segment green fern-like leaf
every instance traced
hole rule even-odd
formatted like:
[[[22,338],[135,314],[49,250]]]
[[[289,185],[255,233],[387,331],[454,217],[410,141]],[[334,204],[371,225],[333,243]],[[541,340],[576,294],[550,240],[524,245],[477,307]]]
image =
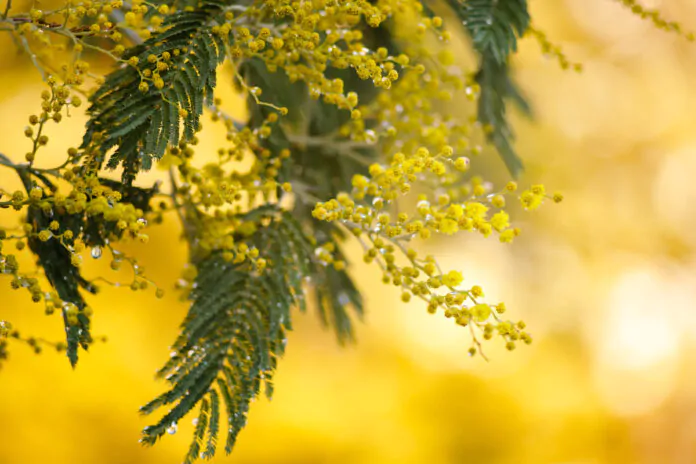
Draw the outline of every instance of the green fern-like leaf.
[[[260,60],[249,60],[242,67],[242,73],[250,85],[260,87],[265,95],[271,95],[273,105],[306,108],[300,115],[295,117],[287,127],[275,129],[271,136],[263,141],[263,146],[276,155],[284,148],[291,148],[292,157],[283,166],[280,179],[302,184],[309,187],[312,197],[331,198],[338,194],[356,173],[366,174],[366,167],[352,158],[336,153],[331,144],[306,146],[291,143],[285,134],[304,129],[309,137],[336,133],[341,125],[349,121],[350,113],[319,101],[310,100],[303,84],[291,82],[284,73],[270,73]],[[354,339],[354,330],[350,308],[360,317],[363,313],[363,304],[361,296],[350,276],[345,270],[337,270],[332,267],[317,265],[312,268],[312,279],[319,318],[326,327],[332,327],[340,344]],[[298,230],[304,225],[311,231],[319,243],[333,242],[336,248],[345,237],[340,229],[333,224],[314,219],[311,214],[314,202],[307,202],[301,195],[296,198],[293,218],[297,218],[297,223],[292,222]],[[360,90],[365,104],[369,103],[375,94],[363,89],[364,83],[351,70],[338,73],[349,90]],[[264,122],[269,108],[257,105],[253,99],[249,99],[250,125],[254,126]],[[367,37],[375,41],[375,46],[391,46],[385,33],[379,34],[379,28]],[[368,159],[378,157],[374,149],[360,149],[360,154]],[[346,260],[339,252],[336,258]]]
[[[524,166],[513,146],[514,134],[506,116],[507,110],[507,102],[511,100],[525,113],[529,115],[531,111],[526,101],[511,79],[506,64],[500,64],[491,58],[483,58],[476,79],[481,89],[478,104],[478,119],[487,129],[487,140],[494,145],[512,176],[518,176],[522,171]]]
[[[72,264],[70,252],[60,243],[56,240],[44,242],[35,237],[29,237],[28,242],[29,248],[37,257],[38,262],[50,284],[56,291],[63,302],[74,304],[78,309],[77,324],[69,324],[66,309],[62,308],[67,340],[67,356],[73,368],[77,364],[79,346],[86,350],[92,342],[90,331],[90,321],[83,311],[86,305],[85,301],[81,293],[83,289],[91,293],[96,293],[96,287],[83,278],[78,268]],[[37,207],[30,207],[29,212],[28,223],[32,224],[35,230],[46,230],[53,219],[49,217]]]
[[[205,0],[194,11],[183,11],[168,17],[163,30],[142,44],[128,50],[123,58],[127,60],[133,57],[138,59],[138,66],[125,65],[108,75],[104,83],[91,97],[90,116],[82,147],[91,147],[103,157],[112,148],[117,147],[107,162],[108,169],[123,165],[123,181],[130,184],[139,170],[146,170],[150,168],[154,159],[160,159],[168,144],[175,144],[182,138],[191,139],[197,130],[205,99],[212,99],[212,92],[216,84],[216,67],[225,59],[225,41],[211,31],[215,20],[220,15],[225,3],[217,0]],[[146,69],[152,70],[154,75],[159,75],[164,84],[160,90],[150,82],[147,92],[140,91],[139,87],[144,81],[140,74]],[[160,74],[156,69],[157,64],[147,61],[152,54],[160,61],[165,52],[169,54],[168,69]],[[183,121],[183,134],[180,134],[180,126]]]
[[[290,310],[294,305],[304,309],[303,282],[311,273],[312,248],[306,238],[293,223],[289,215],[283,215],[272,220],[270,225],[257,231],[251,241],[269,261],[269,268],[262,273],[255,272],[249,263],[235,264],[227,262],[218,255],[212,255],[199,264],[195,288],[191,295],[192,303],[179,337],[173,347],[172,357],[159,372],[172,385],[171,389],[141,408],[142,413],[150,413],[161,407],[174,405],[160,421],[144,430],[143,443],[152,444],[196,405],[201,403],[201,413],[186,462],[192,462],[198,457],[205,441],[204,456],[211,456],[215,453],[218,431],[220,395],[224,403],[229,422],[225,450],[231,452],[237,436],[245,424],[250,401],[259,394],[261,386],[265,383],[267,395],[272,394],[272,378],[278,359],[284,352],[286,331],[291,329]]]
[[[516,102],[524,112],[529,113],[529,106],[516,88],[509,75],[508,63],[510,54],[517,50],[517,41],[529,27],[530,19],[526,0],[450,0],[450,4],[462,21],[473,42],[473,46],[480,56],[480,63],[476,78],[481,90],[478,108],[478,117],[487,129],[487,138],[495,147],[512,175],[517,176],[523,171],[523,165],[513,146],[514,135],[506,117],[506,104],[509,99]]]
[[[521,37],[529,26],[530,17],[528,11],[526,0],[467,0],[457,2],[459,6],[458,11],[472,39],[474,46],[482,55],[491,56],[500,64],[505,64],[509,54],[517,50],[517,37]]]
[[[82,311],[86,305],[81,292],[96,293],[98,288],[82,276],[78,267],[74,266],[71,261],[71,254],[61,242],[55,239],[44,242],[32,235],[28,240],[29,247],[36,257],[48,280],[62,301],[73,304],[79,309],[77,325],[68,324],[67,314],[63,308],[67,339],[67,354],[73,368],[78,360],[78,347],[86,349],[92,341],[90,333],[90,320]],[[69,214],[64,207],[56,207],[49,215],[36,206],[31,206],[28,210],[28,222],[36,230],[47,230],[53,220],[60,224],[59,229],[54,231],[56,235],[62,235],[68,230],[75,236],[81,235],[86,246],[91,247],[104,246],[106,242],[122,236],[124,231],[117,227],[115,222],[106,222],[102,214],[87,215],[83,213]],[[126,185],[110,179],[100,178],[100,185],[108,187],[120,193],[123,204],[130,204],[146,212],[150,210],[150,200],[157,190],[156,188],[146,189]],[[27,171],[21,171],[24,183],[31,187],[31,180]],[[63,238],[65,245],[73,245],[72,239]]]
[[[30,236],[27,240],[29,248],[35,256],[47,279],[63,302],[73,304],[78,308],[77,324],[70,324],[68,320],[67,308],[62,308],[66,334],[67,348],[66,352],[71,365],[75,367],[78,360],[78,351],[80,346],[84,349],[88,348],[92,341],[89,317],[82,312],[86,305],[81,290],[85,290],[91,293],[96,293],[97,289],[81,275],[79,268],[72,264],[70,252],[60,243],[56,240],[42,241],[36,236]],[[28,208],[27,223],[32,225],[33,230],[44,230],[49,228],[49,223],[57,218],[50,216],[37,206],[33,205]],[[22,169],[17,171],[27,192],[34,186],[29,170]],[[64,215],[74,222],[76,215]]]

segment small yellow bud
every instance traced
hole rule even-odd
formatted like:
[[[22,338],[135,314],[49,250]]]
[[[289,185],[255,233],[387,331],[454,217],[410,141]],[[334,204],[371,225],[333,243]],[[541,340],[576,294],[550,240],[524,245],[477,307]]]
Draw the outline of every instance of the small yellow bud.
[[[472,287],[470,291],[471,293],[474,297],[480,297],[485,296],[481,287],[477,285],[476,285]]]
[[[43,242],[45,242],[49,240],[52,236],[51,232],[48,230],[42,230],[38,235],[39,240],[40,240]]]
[[[478,322],[484,322],[490,317],[491,313],[491,309],[489,305],[485,304],[478,304],[471,308],[471,313],[474,319]]]
[[[455,160],[454,165],[456,169],[463,172],[467,170],[468,170],[470,162],[468,158],[464,157],[460,157]]]
[[[44,190],[39,187],[35,187],[30,190],[30,199],[35,201],[41,199],[43,195],[43,191]]]
[[[463,281],[463,277],[461,273],[453,270],[447,274],[442,277],[442,283],[450,287],[455,287],[459,285]]]

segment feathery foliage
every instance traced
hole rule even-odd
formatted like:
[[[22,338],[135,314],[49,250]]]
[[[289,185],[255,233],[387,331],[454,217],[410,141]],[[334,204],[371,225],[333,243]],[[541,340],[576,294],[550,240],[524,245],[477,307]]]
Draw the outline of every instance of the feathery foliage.
[[[487,58],[491,58],[499,64],[507,63],[509,55],[517,50],[517,38],[522,36],[529,25],[530,18],[526,0],[467,0],[460,3],[459,14],[471,36],[474,46],[479,52]]]
[[[225,46],[223,40],[212,32],[212,21],[221,14],[225,3],[220,0],[204,0],[195,10],[176,13],[167,18],[161,31],[140,45],[130,49],[124,56],[127,63],[107,76],[105,82],[91,97],[90,116],[82,147],[90,148],[98,153],[100,163],[110,149],[118,147],[107,162],[107,167],[112,169],[122,164],[124,182],[131,184],[139,170],[149,170],[154,159],[161,158],[168,144],[176,145],[181,136],[191,140],[198,127],[205,100],[211,100],[216,82],[216,68],[225,58]],[[167,62],[159,57],[164,55],[172,60]],[[182,121],[184,130],[179,134]]]
[[[201,410],[194,438],[187,460],[191,462],[198,457],[201,444],[207,434],[209,440],[204,453],[212,457],[219,428],[219,400],[215,388],[219,389],[225,404],[229,422],[225,450],[230,452],[241,429],[245,424],[250,401],[258,395],[263,384],[267,397],[271,397],[273,390],[273,373],[286,344],[285,332],[291,329],[290,309],[296,305],[304,309],[303,282],[311,274],[312,246],[288,214],[268,219],[272,222],[255,233],[252,242],[270,261],[270,268],[260,272],[253,269],[248,263],[234,264],[227,262],[220,256],[212,255],[199,264],[195,287],[190,296],[192,303],[179,337],[173,345],[171,358],[158,373],[172,384],[172,388],[143,407],[141,412],[150,413],[160,407],[176,404],[160,421],[144,430],[144,443],[152,444],[202,400]]]
[[[461,19],[472,40],[473,45],[480,55],[479,68],[476,75],[476,81],[480,87],[480,96],[478,104],[478,119],[486,126],[487,138],[497,149],[511,174],[518,176],[523,169],[523,165],[512,144],[514,136],[506,117],[506,102],[510,100],[516,103],[525,113],[530,114],[529,106],[513,82],[509,74],[509,55],[517,50],[517,40],[524,35],[530,23],[530,18],[526,0],[451,0],[451,3]]]
[[[96,287],[85,279],[81,274],[78,267],[72,263],[70,253],[63,247],[55,242],[43,242],[37,238],[28,239],[28,245],[30,249],[37,257],[39,266],[43,269],[47,279],[55,290],[62,301],[66,303],[61,309],[66,329],[68,359],[73,367],[77,364],[79,346],[87,349],[92,341],[89,316],[84,312],[86,304],[80,290],[83,289],[91,293],[96,293]],[[28,222],[39,228],[46,229],[50,220],[37,208],[30,208]],[[76,317],[76,323],[69,323],[69,317]]]

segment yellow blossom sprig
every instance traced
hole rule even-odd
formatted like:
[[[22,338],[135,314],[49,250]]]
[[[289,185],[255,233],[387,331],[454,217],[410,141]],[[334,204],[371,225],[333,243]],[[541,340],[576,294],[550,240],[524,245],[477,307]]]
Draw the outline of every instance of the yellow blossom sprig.
[[[516,196],[517,185],[512,183],[495,193],[490,185],[477,177],[464,181],[470,166],[469,155],[477,155],[482,150],[469,142],[470,127],[446,116],[434,117],[427,112],[436,99],[447,100],[460,91],[474,101],[479,91],[471,73],[464,79],[451,71],[451,57],[444,55],[434,65],[411,68],[393,89],[381,94],[371,106],[361,108],[361,117],[371,117],[388,125],[381,135],[384,139],[383,151],[392,150],[388,165],[376,163],[369,166],[369,175],[354,175],[352,194],[344,193],[329,201],[317,203],[312,213],[316,219],[341,223],[355,234],[363,245],[365,262],[377,262],[384,272],[384,281],[402,288],[402,300],[409,301],[413,295],[425,301],[433,314],[441,307],[446,317],[453,318],[457,324],[469,327],[473,343],[470,354],[482,353],[479,337],[490,340],[495,332],[503,338],[508,349],[514,349],[516,340],[531,343],[531,336],[523,330],[526,325],[502,319],[505,304],[490,305],[482,302],[483,292],[477,285],[461,290],[462,275],[457,271],[443,272],[431,256],[422,261],[413,249],[407,249],[403,244],[414,238],[428,239],[435,233],[451,235],[461,231],[477,231],[486,237],[496,231],[501,242],[509,242],[521,232],[510,224],[509,214],[504,210],[507,203],[505,196]],[[435,191],[446,188],[448,193],[436,193],[434,202],[429,201],[426,194],[420,194],[413,214],[402,211],[394,216],[388,212],[398,197],[408,195],[418,185],[432,185]],[[534,186],[517,197],[525,209],[535,209],[548,197],[543,186]],[[364,128],[349,124],[340,135],[352,138]],[[410,51],[413,57],[423,59],[432,53]],[[400,265],[396,252],[407,259],[408,265]]]
[[[530,25],[525,33],[534,37],[539,44],[544,55],[547,55],[555,58],[563,70],[571,69],[578,73],[583,71],[583,67],[581,63],[575,63],[571,62],[562,50],[560,46],[552,43],[548,38],[546,33],[532,25]]]
[[[476,285],[468,289],[459,289],[464,277],[459,271],[450,271],[444,274],[432,255],[421,259],[415,250],[405,248],[401,243],[374,235],[365,237],[361,234],[357,237],[365,251],[364,257],[366,262],[376,262],[384,272],[383,283],[392,284],[402,289],[401,300],[408,303],[413,295],[424,301],[430,314],[435,314],[439,309],[443,311],[446,318],[452,318],[458,326],[468,327],[474,344],[469,350],[469,356],[479,353],[486,359],[479,336],[489,341],[495,333],[505,341],[507,350],[515,349],[515,342],[520,340],[528,344],[532,341],[531,335],[523,331],[525,324],[521,321],[516,323],[499,318],[506,310],[505,304],[490,305],[480,302],[479,298],[483,297],[483,290]],[[402,256],[408,259],[411,265],[399,266],[395,254],[396,250],[402,251]]]
[[[461,230],[476,230],[486,237],[496,230],[502,242],[509,242],[519,233],[519,229],[510,227],[509,216],[502,208],[505,204],[503,195],[516,191],[516,184],[510,183],[501,194],[489,195],[485,187],[478,182],[473,189],[473,199],[460,203],[453,203],[448,195],[439,195],[437,205],[432,205],[423,195],[416,206],[417,217],[412,218],[404,211],[393,217],[384,209],[400,196],[411,192],[411,183],[430,175],[443,176],[449,169],[468,168],[468,162],[452,161],[453,149],[444,149],[434,157],[426,147],[420,147],[412,156],[397,152],[388,168],[376,163],[370,167],[370,177],[354,175],[352,195],[345,193],[330,201],[318,203],[312,214],[317,219],[342,223],[357,236],[365,251],[364,258],[366,262],[377,262],[385,273],[384,281],[402,287],[402,300],[407,301],[414,295],[427,302],[429,311],[433,313],[442,307],[446,317],[454,318],[458,325],[469,326],[475,348],[471,353],[482,352],[477,332],[489,340],[494,332],[504,338],[507,349],[514,349],[516,340],[531,342],[531,336],[522,330],[525,324],[499,319],[505,309],[504,305],[490,305],[479,302],[484,293],[477,285],[465,290],[457,289],[463,278],[456,270],[444,274],[431,256],[420,261],[415,251],[404,247],[401,242],[407,241],[416,236],[426,240],[435,232],[451,235]],[[522,193],[519,198],[525,209],[536,209],[546,197],[543,186],[537,185]],[[399,267],[395,253],[398,248],[411,264]],[[501,210],[488,217],[490,206]],[[445,294],[439,293],[441,288],[449,291]],[[364,202],[368,198],[373,198],[370,203]],[[448,168],[448,158],[452,167]]]
[[[74,148],[69,149],[65,161],[56,168],[37,168],[32,165],[38,149],[48,144],[48,137],[42,133],[48,120],[61,123],[63,108],[80,106],[80,98],[71,94],[68,86],[57,83],[55,79],[48,77],[49,89],[42,93],[42,112],[38,115],[31,115],[25,134],[32,142],[32,149],[25,157],[28,163],[16,164],[4,155],[0,155],[0,164],[17,171],[25,183],[26,193],[19,190],[12,193],[9,201],[4,203],[18,211],[28,207],[54,218],[42,228],[31,221],[22,225],[21,234],[7,235],[5,230],[0,230],[0,273],[11,276],[10,285],[13,289],[27,288],[34,302],[44,302],[47,316],[59,310],[66,315],[68,323],[76,324],[79,312],[89,318],[91,309],[87,307],[80,309],[73,303],[63,301],[55,291],[44,291],[38,279],[30,274],[20,271],[15,254],[2,254],[3,244],[8,240],[14,240],[14,247],[21,253],[32,240],[40,242],[56,241],[68,252],[71,264],[76,267],[81,266],[85,249],[84,231],[81,224],[76,228],[73,221],[76,216],[98,221],[102,220],[113,227],[114,234],[104,234],[103,240],[122,240],[128,237],[147,242],[147,235],[141,232],[147,222],[143,211],[131,204],[121,201],[121,193],[103,184],[95,174],[83,166],[67,167],[80,161],[80,153]],[[133,266],[136,276],[132,281],[141,289],[154,283],[137,272],[137,266],[133,261]],[[101,254],[100,247],[92,247],[91,255],[98,258]],[[67,195],[62,192],[66,183],[71,189]],[[32,126],[37,126],[36,133]]]
[[[50,348],[59,353],[64,353],[67,347],[65,343],[61,341],[57,342],[40,337],[28,336],[23,335],[20,331],[14,328],[12,324],[7,321],[0,321],[0,339],[3,343],[5,341],[1,339],[8,339],[23,343],[30,347],[35,354],[41,354],[46,348]],[[94,341],[98,341],[104,343],[108,340],[106,336],[94,337]],[[4,359],[1,351],[0,353],[0,360]]]
[[[73,62],[77,62],[84,48],[88,48],[105,54],[116,60],[126,47],[118,43],[124,38],[121,33],[115,29],[108,16],[114,9],[123,7],[122,1],[106,2],[95,2],[87,1],[74,7],[68,6],[57,10],[47,11],[32,9],[27,16],[19,15],[6,18],[5,22],[13,26],[9,31],[15,35],[16,42],[21,44],[36,66],[45,78],[48,74],[47,69],[53,74],[62,74],[53,65],[55,54],[64,52],[69,44],[72,44]],[[111,40],[114,45],[110,48],[95,45],[85,40],[91,37],[99,37]],[[77,72],[72,78],[69,74],[63,78],[67,82],[73,79],[79,86],[83,73]]]
[[[30,126],[26,127],[24,132],[26,137],[32,139],[32,149],[24,157],[29,163],[30,168],[35,160],[36,154],[39,148],[46,145],[49,141],[48,136],[43,134],[44,127],[49,119],[58,124],[63,118],[62,109],[68,111],[71,106],[75,108],[80,107],[82,102],[79,96],[71,94],[69,87],[63,85],[59,85],[53,77],[49,76],[47,80],[50,90],[44,90],[41,95],[42,100],[42,113],[39,115],[30,115],[29,120]],[[33,128],[36,124],[37,127],[36,134]]]
[[[652,22],[655,27],[662,30],[675,33],[686,38],[687,40],[692,41],[696,40],[696,35],[692,32],[684,32],[682,25],[678,22],[665,19],[659,10],[646,8],[636,0],[617,0],[624,6],[630,9],[634,14],[642,19]]]
[[[7,253],[3,252],[3,244],[7,237],[5,231],[0,228],[0,275],[11,277],[10,283],[10,287],[15,290],[25,288],[30,294],[33,302],[37,303],[50,294],[43,291],[39,281],[37,278],[21,271],[16,255],[12,253]],[[15,244],[17,251],[23,250],[26,242],[19,240]]]

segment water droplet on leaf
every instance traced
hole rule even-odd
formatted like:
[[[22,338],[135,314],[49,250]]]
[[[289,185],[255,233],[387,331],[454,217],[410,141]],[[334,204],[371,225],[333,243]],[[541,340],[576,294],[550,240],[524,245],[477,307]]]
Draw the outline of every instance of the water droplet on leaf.
[[[91,255],[93,259],[99,259],[102,255],[102,249],[100,246],[96,246],[91,249]]]

